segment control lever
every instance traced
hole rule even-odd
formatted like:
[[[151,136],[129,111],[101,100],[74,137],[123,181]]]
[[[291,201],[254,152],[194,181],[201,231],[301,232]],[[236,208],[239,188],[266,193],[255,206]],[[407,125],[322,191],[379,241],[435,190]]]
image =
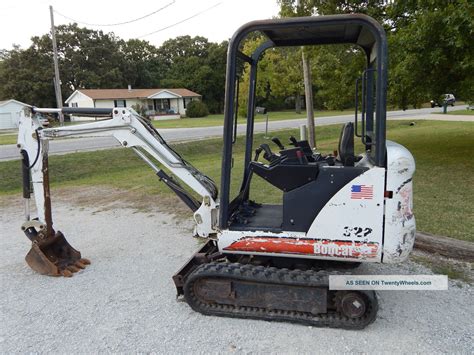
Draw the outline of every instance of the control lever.
[[[263,150],[261,147],[259,147],[255,150],[255,154],[254,161],[258,161],[258,159],[260,155]]]
[[[273,153],[268,145],[268,144],[264,144],[266,143],[260,145],[260,148],[264,151],[264,155],[263,156],[267,161],[272,162],[277,159],[278,159],[278,156]]]
[[[290,144],[296,147],[298,146],[298,142],[296,138],[294,136],[290,136],[289,139],[290,140]]]
[[[278,146],[280,150],[284,150],[285,148],[281,142],[279,138],[275,137],[274,137],[270,140]]]

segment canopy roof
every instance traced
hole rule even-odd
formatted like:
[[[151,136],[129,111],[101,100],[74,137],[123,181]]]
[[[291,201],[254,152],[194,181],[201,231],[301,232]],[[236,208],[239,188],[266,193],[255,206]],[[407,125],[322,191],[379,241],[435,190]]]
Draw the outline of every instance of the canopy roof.
[[[246,34],[257,30],[267,36],[274,46],[293,46],[346,43],[359,45],[369,54],[375,55],[374,47],[380,42],[385,40],[385,34],[382,26],[371,17],[361,14],[348,14],[344,15],[318,16],[264,20],[250,22],[240,28],[236,33],[239,42]]]

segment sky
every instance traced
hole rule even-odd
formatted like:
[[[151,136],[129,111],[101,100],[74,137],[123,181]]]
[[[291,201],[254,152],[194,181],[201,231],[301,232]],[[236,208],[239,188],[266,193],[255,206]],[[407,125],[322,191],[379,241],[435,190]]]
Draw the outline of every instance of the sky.
[[[249,21],[272,18],[278,14],[277,0],[146,0],[75,0],[1,0],[0,5],[0,49],[11,49],[13,44],[17,44],[26,49],[31,43],[30,38],[36,35],[40,36],[50,31],[50,21],[49,4],[55,9],[54,19],[56,25],[71,23],[75,20],[82,26],[107,32],[113,32],[122,39],[139,38],[148,41],[152,44],[158,46],[168,39],[184,35],[194,36],[198,35],[203,36],[214,42],[219,42],[229,39],[240,26]],[[152,14],[140,20],[120,25],[115,25],[143,17]],[[78,22],[88,23],[93,25],[85,25]]]

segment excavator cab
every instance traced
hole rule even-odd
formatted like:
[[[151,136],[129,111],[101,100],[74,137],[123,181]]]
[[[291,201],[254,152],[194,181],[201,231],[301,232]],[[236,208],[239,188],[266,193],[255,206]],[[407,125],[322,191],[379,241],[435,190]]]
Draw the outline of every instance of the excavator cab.
[[[380,25],[371,18],[363,15],[339,15],[260,21],[252,22],[243,26],[236,32],[229,45],[227,70],[224,139],[219,216],[219,227],[233,230],[250,229],[257,227],[269,228],[269,222],[273,231],[286,231],[307,232],[316,217],[335,194],[350,181],[368,171],[371,166],[385,168],[386,162],[385,124],[386,118],[386,90],[387,46],[384,32]],[[270,48],[321,45],[348,44],[360,46],[366,57],[366,67],[356,85],[356,109],[355,122],[347,122],[342,127],[336,156],[324,157],[312,150],[307,141],[291,140],[291,146],[286,148],[277,140],[278,151],[274,153],[267,143],[254,148],[254,128],[258,61]],[[234,124],[238,93],[236,89],[237,73],[242,61],[250,66],[247,114],[247,127],[244,139],[245,150],[243,180],[240,191],[232,196],[230,186],[236,163],[233,153],[235,139]],[[249,192],[252,178],[256,175],[283,192],[282,202],[278,205],[258,205],[260,201],[249,201]],[[248,35],[257,32],[268,38],[249,56],[241,52],[242,43]],[[366,149],[362,157],[355,157],[354,152],[354,137],[359,138]],[[259,151],[263,151],[264,162],[252,161],[252,157],[258,156]],[[358,123],[358,101],[362,102],[361,118]],[[362,97],[359,98],[359,86],[362,86]]]

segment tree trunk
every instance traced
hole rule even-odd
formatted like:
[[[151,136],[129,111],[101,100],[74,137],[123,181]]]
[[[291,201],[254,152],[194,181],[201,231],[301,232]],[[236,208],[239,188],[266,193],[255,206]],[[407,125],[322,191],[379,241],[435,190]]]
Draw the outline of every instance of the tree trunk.
[[[312,80],[311,78],[310,59],[305,57],[304,49],[302,52],[303,72],[304,76],[305,94],[306,106],[307,118],[308,132],[309,130],[308,141],[310,146],[313,150],[316,147],[315,130],[314,118],[313,103]]]
[[[299,93],[295,93],[295,112],[298,114],[302,113],[301,112],[301,97]]]
[[[417,232],[415,240],[415,248],[428,252],[441,255],[446,257],[470,262],[474,262],[474,243],[466,241],[453,239],[448,237],[438,236],[420,232]]]

